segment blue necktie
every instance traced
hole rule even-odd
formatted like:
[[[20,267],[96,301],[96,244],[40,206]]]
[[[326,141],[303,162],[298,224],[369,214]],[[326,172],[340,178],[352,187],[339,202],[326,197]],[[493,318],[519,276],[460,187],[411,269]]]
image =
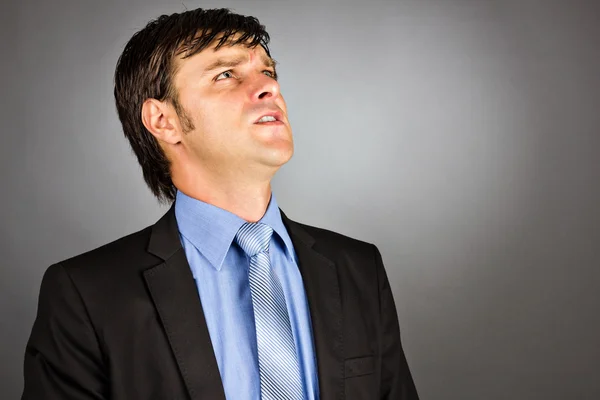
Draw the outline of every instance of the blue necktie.
[[[245,223],[236,234],[236,241],[250,258],[249,275],[249,280],[255,320],[258,353],[261,399],[266,400],[304,400],[303,390],[297,353],[292,332],[284,294],[281,284],[270,265],[269,246],[273,230],[267,225],[260,223]]]

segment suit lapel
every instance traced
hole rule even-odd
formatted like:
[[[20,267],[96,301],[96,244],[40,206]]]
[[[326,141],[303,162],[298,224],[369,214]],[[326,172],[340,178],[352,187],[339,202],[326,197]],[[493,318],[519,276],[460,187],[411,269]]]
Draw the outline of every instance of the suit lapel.
[[[154,225],[148,248],[149,252],[163,259],[163,263],[144,272],[144,277],[189,394],[192,400],[207,399],[225,400],[224,391],[204,315],[192,273],[180,242],[173,205],[169,211]]]
[[[320,399],[325,400],[344,398],[344,368],[342,314],[341,298],[336,266],[333,262],[314,250],[315,240],[300,224],[290,220],[281,211],[282,219],[291,237],[298,259],[299,268],[302,275],[310,310],[317,363],[319,381]]]

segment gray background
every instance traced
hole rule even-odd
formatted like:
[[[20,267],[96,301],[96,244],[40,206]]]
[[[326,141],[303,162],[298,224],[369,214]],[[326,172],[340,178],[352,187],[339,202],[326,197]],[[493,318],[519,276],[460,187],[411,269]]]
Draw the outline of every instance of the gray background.
[[[274,1],[184,2],[188,8],[224,6],[258,17],[272,34],[272,54],[280,62],[281,86],[288,103],[296,142],[296,154],[274,180],[274,192],[289,217],[378,244],[383,255],[397,302],[405,351],[422,399],[599,399],[600,175],[600,4],[596,1],[511,1],[423,0],[390,2]],[[112,73],[125,42],[152,17],[185,9],[180,1],[148,1],[110,2],[64,1],[11,1],[3,5],[0,20],[2,39],[0,172],[2,177],[0,311],[1,399],[17,398],[22,388],[23,351],[34,319],[41,275],[50,264],[98,246],[153,223],[164,211],[145,188],[140,170],[122,134],[112,98]]]

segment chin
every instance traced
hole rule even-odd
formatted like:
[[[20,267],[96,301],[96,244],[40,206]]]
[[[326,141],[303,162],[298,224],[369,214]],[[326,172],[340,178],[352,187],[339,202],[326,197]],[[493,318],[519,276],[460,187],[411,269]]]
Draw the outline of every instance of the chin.
[[[265,148],[261,151],[262,155],[262,159],[264,163],[270,166],[276,167],[280,167],[286,163],[292,158],[294,149],[293,147],[293,143],[289,141],[278,141],[278,143],[271,143]]]
[[[274,151],[269,158],[273,166],[281,166],[285,164],[291,159],[293,155],[293,151]]]

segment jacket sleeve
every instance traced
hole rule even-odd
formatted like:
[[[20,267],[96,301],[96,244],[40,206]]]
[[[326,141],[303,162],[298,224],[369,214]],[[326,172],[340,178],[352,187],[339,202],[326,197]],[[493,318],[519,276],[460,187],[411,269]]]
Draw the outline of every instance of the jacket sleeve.
[[[380,331],[381,337],[380,341],[381,367],[380,398],[383,400],[418,400],[418,395],[402,348],[397,313],[392,293],[388,279],[379,250],[374,245],[378,281],[380,313]]]
[[[54,264],[47,269],[42,280],[40,291],[36,318],[25,350],[24,367],[24,388],[22,399],[48,400],[57,399],[99,400],[108,398],[107,381],[102,356],[97,337],[82,299],[69,274],[60,264]]]

